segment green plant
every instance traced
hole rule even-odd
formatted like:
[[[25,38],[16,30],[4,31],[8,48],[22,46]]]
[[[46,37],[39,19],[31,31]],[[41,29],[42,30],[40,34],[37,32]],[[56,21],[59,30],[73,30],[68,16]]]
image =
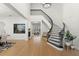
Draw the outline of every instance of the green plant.
[[[71,41],[77,37],[75,36],[73,36],[69,31],[69,30],[65,33],[65,37],[66,41]]]

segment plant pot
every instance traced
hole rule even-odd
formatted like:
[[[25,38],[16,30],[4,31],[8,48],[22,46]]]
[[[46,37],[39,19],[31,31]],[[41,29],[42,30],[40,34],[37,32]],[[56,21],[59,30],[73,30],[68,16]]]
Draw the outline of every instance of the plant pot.
[[[65,42],[66,45],[69,46],[73,44],[73,41],[72,41]]]

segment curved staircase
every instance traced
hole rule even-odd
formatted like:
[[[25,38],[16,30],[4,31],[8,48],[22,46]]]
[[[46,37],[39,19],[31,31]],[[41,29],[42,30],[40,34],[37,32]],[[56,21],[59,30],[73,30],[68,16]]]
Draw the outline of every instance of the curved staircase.
[[[63,22],[63,28],[62,29],[57,26],[54,25],[50,36],[48,39],[48,42],[53,45],[53,47],[57,48],[59,50],[63,50],[63,46],[64,48],[63,43],[64,36],[65,28],[65,24]]]
[[[61,28],[55,24],[53,22],[52,18],[45,13],[45,12],[40,9],[31,9],[31,14],[34,15],[41,15],[45,17],[47,21],[51,24],[51,28],[49,30],[47,34],[47,40],[48,44],[49,44],[59,50],[63,50],[63,41],[65,29],[65,24],[63,22],[63,28]],[[33,14],[34,13],[36,14]]]

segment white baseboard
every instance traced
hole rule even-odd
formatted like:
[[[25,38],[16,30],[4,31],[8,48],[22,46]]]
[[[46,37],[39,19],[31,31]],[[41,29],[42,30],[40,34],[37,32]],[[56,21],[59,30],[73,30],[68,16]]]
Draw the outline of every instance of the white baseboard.
[[[79,47],[75,47],[76,50],[79,50]]]

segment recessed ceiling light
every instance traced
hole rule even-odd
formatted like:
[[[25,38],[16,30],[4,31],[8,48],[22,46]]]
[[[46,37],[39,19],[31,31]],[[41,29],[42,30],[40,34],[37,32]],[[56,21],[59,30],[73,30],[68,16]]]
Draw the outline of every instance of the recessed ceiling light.
[[[51,3],[43,3],[43,7],[46,8],[47,8],[51,7]]]

